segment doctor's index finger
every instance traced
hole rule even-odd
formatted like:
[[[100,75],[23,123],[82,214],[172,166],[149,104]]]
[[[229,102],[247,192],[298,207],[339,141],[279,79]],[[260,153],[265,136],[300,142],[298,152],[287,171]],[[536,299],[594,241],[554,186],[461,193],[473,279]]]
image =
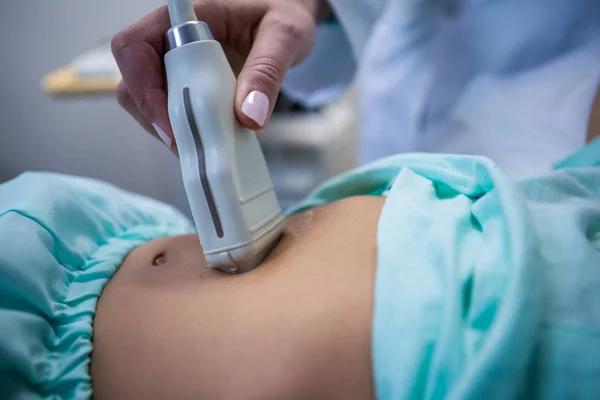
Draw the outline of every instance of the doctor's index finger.
[[[120,71],[124,84],[140,113],[150,124],[155,123],[166,129],[170,130],[167,108],[167,96],[165,89],[163,58],[165,51],[164,36],[170,25],[167,9],[163,7],[151,13],[135,24],[115,35],[111,43],[112,52]]]

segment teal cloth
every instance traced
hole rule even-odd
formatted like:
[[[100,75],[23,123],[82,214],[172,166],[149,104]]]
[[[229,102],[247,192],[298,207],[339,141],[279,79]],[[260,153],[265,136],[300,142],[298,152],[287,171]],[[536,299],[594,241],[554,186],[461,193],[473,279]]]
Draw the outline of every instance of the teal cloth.
[[[126,192],[102,182],[47,173],[27,173],[0,186],[0,399],[82,399],[91,397],[91,379],[88,371],[92,346],[92,323],[98,298],[103,288],[129,251],[143,243],[159,237],[190,232],[193,228],[186,218],[170,206]]]
[[[373,366],[376,391],[378,399],[511,399],[515,398],[564,399],[597,399],[600,393],[600,168],[565,169],[537,178],[513,182],[487,158],[410,154],[384,159],[330,181],[316,191],[290,214],[353,195],[380,195],[390,189],[378,225],[378,255],[372,340]],[[589,148],[562,164],[582,166],[584,158],[590,166],[600,159],[600,151],[590,158]]]
[[[557,169],[600,166],[600,137],[598,137],[582,149],[556,164],[555,167]]]

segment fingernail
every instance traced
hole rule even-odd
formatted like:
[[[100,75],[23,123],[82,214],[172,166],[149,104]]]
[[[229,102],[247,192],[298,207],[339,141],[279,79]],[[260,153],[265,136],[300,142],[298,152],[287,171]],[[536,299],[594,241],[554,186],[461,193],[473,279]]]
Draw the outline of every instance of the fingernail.
[[[267,96],[263,93],[259,91],[254,91],[249,93],[243,103],[241,109],[243,113],[254,121],[262,127],[265,123],[268,115],[269,109],[269,100]]]
[[[169,149],[171,148],[173,143],[171,138],[158,124],[154,123],[152,125],[160,138]]]

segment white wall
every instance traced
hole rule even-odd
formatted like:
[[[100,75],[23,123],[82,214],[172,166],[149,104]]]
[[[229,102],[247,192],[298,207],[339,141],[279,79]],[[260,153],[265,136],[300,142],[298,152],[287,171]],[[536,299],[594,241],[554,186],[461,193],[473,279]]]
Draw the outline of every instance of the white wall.
[[[118,105],[113,96],[90,98],[52,99],[45,96],[40,89],[40,78],[49,71],[61,66],[92,45],[111,36],[164,2],[155,0],[1,0],[0,29],[0,182],[27,170],[44,170],[99,178],[140,193],[186,208],[177,161],[161,144],[144,132]]]

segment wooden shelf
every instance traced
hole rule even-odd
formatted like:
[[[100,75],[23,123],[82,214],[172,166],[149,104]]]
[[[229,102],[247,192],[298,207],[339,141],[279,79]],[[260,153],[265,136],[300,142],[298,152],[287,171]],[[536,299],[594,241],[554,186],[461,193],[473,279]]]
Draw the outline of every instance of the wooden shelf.
[[[121,78],[113,76],[81,76],[75,68],[68,66],[59,69],[48,74],[42,79],[42,88],[45,93],[51,96],[79,95],[98,94],[107,94],[114,93]]]

